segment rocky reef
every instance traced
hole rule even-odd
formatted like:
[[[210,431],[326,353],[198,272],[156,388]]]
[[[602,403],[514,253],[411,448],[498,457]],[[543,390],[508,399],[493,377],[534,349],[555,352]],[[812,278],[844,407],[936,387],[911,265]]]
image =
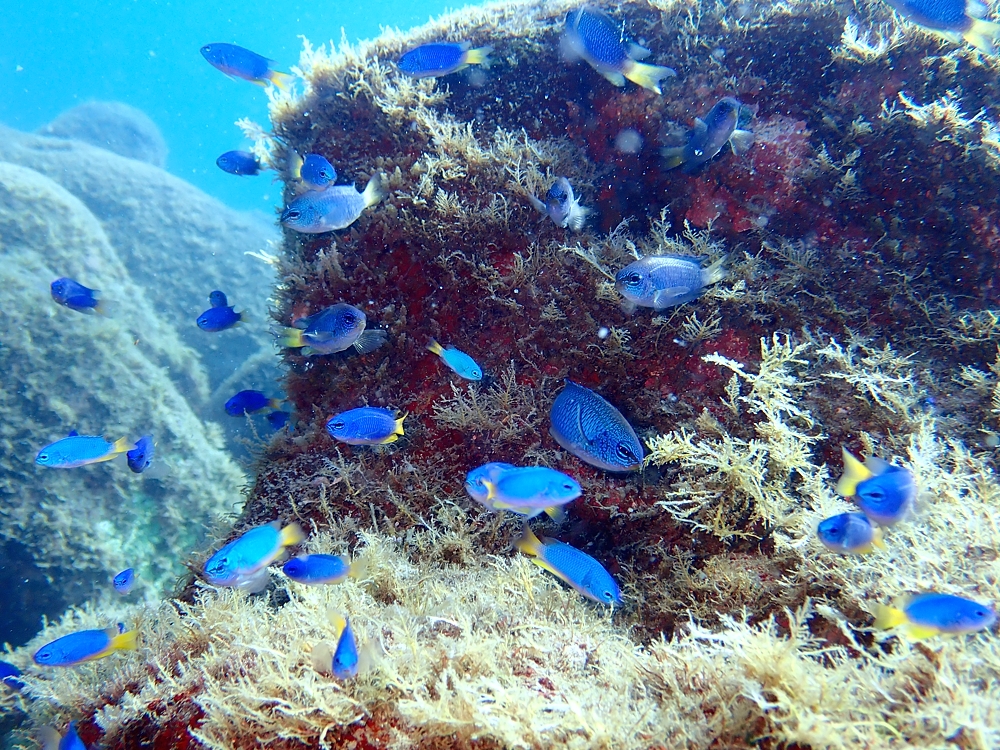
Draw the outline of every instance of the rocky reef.
[[[89,144],[131,159],[145,162],[160,168],[165,167],[168,151],[167,145],[157,126],[144,112],[124,103],[111,101],[92,101],[81,104],[62,113],[54,120],[38,130],[40,134]]]
[[[271,440],[231,537],[273,519],[299,522],[310,535],[304,549],[352,555],[365,573],[334,587],[304,589],[278,576],[262,595],[213,589],[194,578],[171,601],[119,613],[143,633],[140,652],[58,674],[31,669],[22,694],[5,697],[36,725],[80,719],[84,739],[114,747],[700,748],[705,747],[992,747],[1000,740],[1000,650],[994,633],[914,643],[872,629],[872,611],[909,591],[936,590],[997,602],[997,441],[1000,383],[996,216],[998,147],[996,60],[930,36],[874,4],[799,3],[708,5],[681,2],[629,2],[612,9],[656,62],[678,71],[660,96],[631,85],[618,89],[589,68],[562,60],[558,42],[569,3],[507,3],[460,10],[406,34],[390,31],[371,43],[305,50],[299,68],[302,93],[273,95],[270,130],[257,148],[278,165],[290,151],[323,153],[355,185],[381,174],[390,196],[342,233],[286,234],[277,264],[276,321],[283,326],[341,300],[360,306],[390,344],[368,355],[284,356],[296,426]],[[487,513],[463,493],[465,471],[486,461],[550,464],[578,478],[584,490],[566,522],[538,528],[597,557],[622,583],[625,606],[612,612],[583,601],[509,548],[520,521]],[[887,533],[887,550],[850,558],[830,554],[814,539],[816,522],[849,506],[833,492],[842,446],[910,467],[920,487],[919,512]],[[615,476],[584,466],[548,436],[548,409],[567,376],[603,394],[629,418],[650,449],[643,473]],[[729,276],[692,304],[665,311],[625,312],[611,279],[640,254],[728,255]],[[726,152],[695,174],[666,169],[660,149],[680,144],[694,119],[727,94],[756,108],[754,148],[742,158]],[[438,80],[405,78],[391,63],[403,50],[441,37],[495,47],[493,67]],[[324,427],[330,414],[366,403],[409,411],[405,438],[385,449],[333,444]],[[308,652],[332,636],[326,609],[347,612],[371,657],[371,668],[345,684],[315,672]],[[559,176],[568,177],[593,217],[580,234],[558,228],[530,205]],[[488,376],[482,383],[461,382],[424,348],[430,337],[472,353]],[[82,626],[107,625],[109,611],[73,611],[36,638],[32,647]],[[28,649],[9,658],[26,665]]]

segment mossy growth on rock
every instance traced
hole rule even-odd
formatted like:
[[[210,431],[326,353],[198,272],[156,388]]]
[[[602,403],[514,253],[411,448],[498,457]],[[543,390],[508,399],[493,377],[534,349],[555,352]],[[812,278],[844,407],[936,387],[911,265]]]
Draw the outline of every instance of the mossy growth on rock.
[[[618,89],[587,67],[562,61],[558,39],[569,4],[506,3],[460,10],[405,35],[391,30],[373,42],[305,51],[299,68],[303,94],[272,94],[272,133],[259,132],[261,155],[280,167],[292,151],[321,153],[358,186],[380,173],[390,196],[341,233],[284,236],[274,317],[283,326],[341,300],[359,305],[390,344],[368,355],[284,356],[296,425],[270,442],[234,537],[254,524],[296,520],[312,535],[305,547],[364,559],[366,574],[332,589],[302,589],[282,578],[257,598],[192,583],[177,600],[135,615],[147,636],[141,653],[78,671],[64,684],[33,670],[21,701],[35,722],[80,717],[108,743],[190,743],[208,747],[581,747],[811,747],[997,745],[1000,651],[993,633],[913,644],[872,631],[870,611],[908,591],[937,590],[997,602],[997,344],[994,132],[969,116],[997,93],[995,63],[902,25],[880,6],[861,4],[848,16],[834,2],[717,5],[632,2],[611,9],[659,63],[679,72],[661,97],[632,85]],[[510,550],[519,521],[484,512],[462,490],[466,471],[486,461],[546,463],[579,478],[584,495],[569,507],[569,521],[543,530],[596,556],[622,583],[625,606],[612,612],[584,602]],[[832,492],[843,445],[908,466],[920,485],[919,512],[887,534],[888,551],[861,558],[832,556],[813,539],[816,521],[849,506]],[[548,433],[548,409],[566,376],[595,389],[622,410],[651,449],[645,472],[623,476],[594,471],[560,449]],[[690,305],[667,311],[624,312],[609,277],[640,254],[729,255],[730,276]],[[667,170],[660,154],[725,94],[757,106],[755,147],[744,158],[725,152],[696,175]],[[392,67],[396,56],[411,45],[443,38],[496,47],[490,70],[415,82]],[[355,681],[339,683],[315,673],[308,652],[331,635],[325,616],[329,605],[351,617],[372,651],[371,667]],[[332,443],[324,427],[331,414],[366,403],[409,411],[404,439],[381,449]],[[594,214],[581,233],[566,232],[538,213],[529,202],[563,175]],[[472,354],[488,374],[483,383],[461,382],[424,348],[431,337]],[[99,619],[92,611],[67,618],[36,641]]]

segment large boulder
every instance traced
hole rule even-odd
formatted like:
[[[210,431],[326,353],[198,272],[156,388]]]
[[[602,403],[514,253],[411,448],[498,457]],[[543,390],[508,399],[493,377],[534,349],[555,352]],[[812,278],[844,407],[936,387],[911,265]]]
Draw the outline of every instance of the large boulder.
[[[41,127],[38,132],[44,135],[81,141],[131,159],[142,161],[161,168],[165,166],[168,152],[167,145],[157,125],[141,110],[121,102],[92,101],[81,104],[62,113],[51,122]]]

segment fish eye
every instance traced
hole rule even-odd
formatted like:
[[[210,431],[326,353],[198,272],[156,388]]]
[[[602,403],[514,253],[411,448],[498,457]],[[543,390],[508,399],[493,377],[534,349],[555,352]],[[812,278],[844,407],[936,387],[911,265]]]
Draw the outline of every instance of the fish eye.
[[[635,286],[640,284],[642,279],[641,275],[636,272],[630,272],[623,277],[623,282],[631,286]]]
[[[693,154],[697,157],[700,157],[704,155],[704,151],[701,149],[695,149]]]
[[[867,493],[869,497],[873,499],[878,500],[884,499],[885,493],[881,490],[872,490]]]
[[[603,593],[603,597],[606,601],[610,602],[614,601],[614,597],[612,592],[607,590],[606,589]]]
[[[292,209],[285,212],[283,220],[287,221],[291,220],[292,221],[298,220],[301,216],[301,212],[296,209]]]
[[[346,423],[342,419],[332,423],[332,428],[335,430],[342,430],[346,427]]]
[[[616,453],[619,458],[626,460],[633,461],[633,462],[638,460],[636,456],[629,446],[620,443],[616,448]]]
[[[49,457],[47,453],[43,453],[39,454],[38,459],[42,461],[48,461]]]

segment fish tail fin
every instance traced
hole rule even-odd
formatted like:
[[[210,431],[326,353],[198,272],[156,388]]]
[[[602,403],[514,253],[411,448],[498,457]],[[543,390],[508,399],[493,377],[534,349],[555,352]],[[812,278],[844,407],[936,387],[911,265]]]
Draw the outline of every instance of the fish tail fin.
[[[291,150],[287,160],[289,175],[296,180],[301,180],[301,169],[304,163],[304,161],[295,149]]]
[[[245,310],[244,311],[236,312],[234,311],[237,317],[237,322],[233,325],[237,325],[241,323],[246,324],[251,322],[251,318]]]
[[[728,270],[725,265],[729,256],[723,256],[707,267],[701,270],[701,274],[703,285],[708,285],[716,283],[726,278],[728,274]]]
[[[284,400],[276,398],[272,398],[268,400],[268,408],[272,410],[279,410]]]
[[[676,77],[676,72],[671,68],[632,61],[632,63],[623,73],[626,78],[639,85],[658,94],[662,94],[660,83],[663,79],[670,77]]]
[[[377,173],[371,177],[362,195],[366,208],[370,207],[377,204],[386,198],[388,194],[383,184],[382,175]]]
[[[685,147],[679,147],[671,147],[662,149],[661,153],[665,160],[667,170],[668,169],[672,169],[677,167],[684,163],[684,155]]]
[[[906,616],[903,610],[890,606],[878,604],[875,608],[875,618],[874,627],[881,630],[888,630],[899,626],[906,622]]]
[[[404,420],[409,416],[409,412],[404,412],[400,417],[395,420],[395,425],[394,434],[399,436],[403,436],[405,434],[403,424]]]
[[[125,435],[123,437],[115,441],[112,449],[112,453],[117,454],[123,453],[133,449],[137,446],[134,441],[130,441]]]
[[[981,20],[975,19],[970,27],[962,36],[969,43],[985,54],[996,54],[997,48],[997,42],[1000,37],[1000,24]]]
[[[363,579],[370,573],[370,565],[366,557],[356,559],[352,562],[348,556],[342,555],[340,559],[348,569],[348,577],[356,579]]]
[[[540,553],[543,546],[541,542],[531,530],[527,522],[524,526],[521,534],[515,542],[516,548],[523,553],[536,558]]]
[[[327,608],[327,616],[328,620],[334,628],[335,632],[335,640],[339,640],[347,626],[347,620],[345,616],[332,605]]]
[[[116,629],[116,634],[112,637],[110,646],[114,650],[135,650],[137,647],[137,631],[133,630],[127,631],[123,633],[117,633]]]
[[[494,50],[492,46],[487,45],[483,47],[471,49],[466,52],[465,64],[469,65],[476,64],[488,68],[492,61],[489,55]]]
[[[269,71],[266,78],[281,91],[287,91],[292,77],[291,75],[281,72],[275,71]]]
[[[279,542],[282,547],[288,547],[300,543],[306,539],[305,535],[299,524],[294,522],[281,529],[279,536]]]
[[[855,495],[858,484],[863,481],[873,476],[872,472],[860,461],[847,450],[846,448],[842,447],[842,452],[844,464],[844,472],[837,483],[836,492],[844,497],[851,497]]]
[[[566,512],[560,506],[555,506],[553,507],[545,508],[544,511],[550,518],[559,523],[563,522],[567,516]]]
[[[873,546],[881,550],[885,550],[886,546],[884,542],[884,534],[881,527],[875,527],[873,531],[872,546]]]
[[[273,333],[276,335],[278,343],[284,347],[293,348],[299,348],[305,346],[302,336],[303,331],[296,328],[282,327],[273,329]]]
[[[443,353],[443,347],[434,339],[432,337],[426,347],[428,351],[436,355],[441,356]]]

